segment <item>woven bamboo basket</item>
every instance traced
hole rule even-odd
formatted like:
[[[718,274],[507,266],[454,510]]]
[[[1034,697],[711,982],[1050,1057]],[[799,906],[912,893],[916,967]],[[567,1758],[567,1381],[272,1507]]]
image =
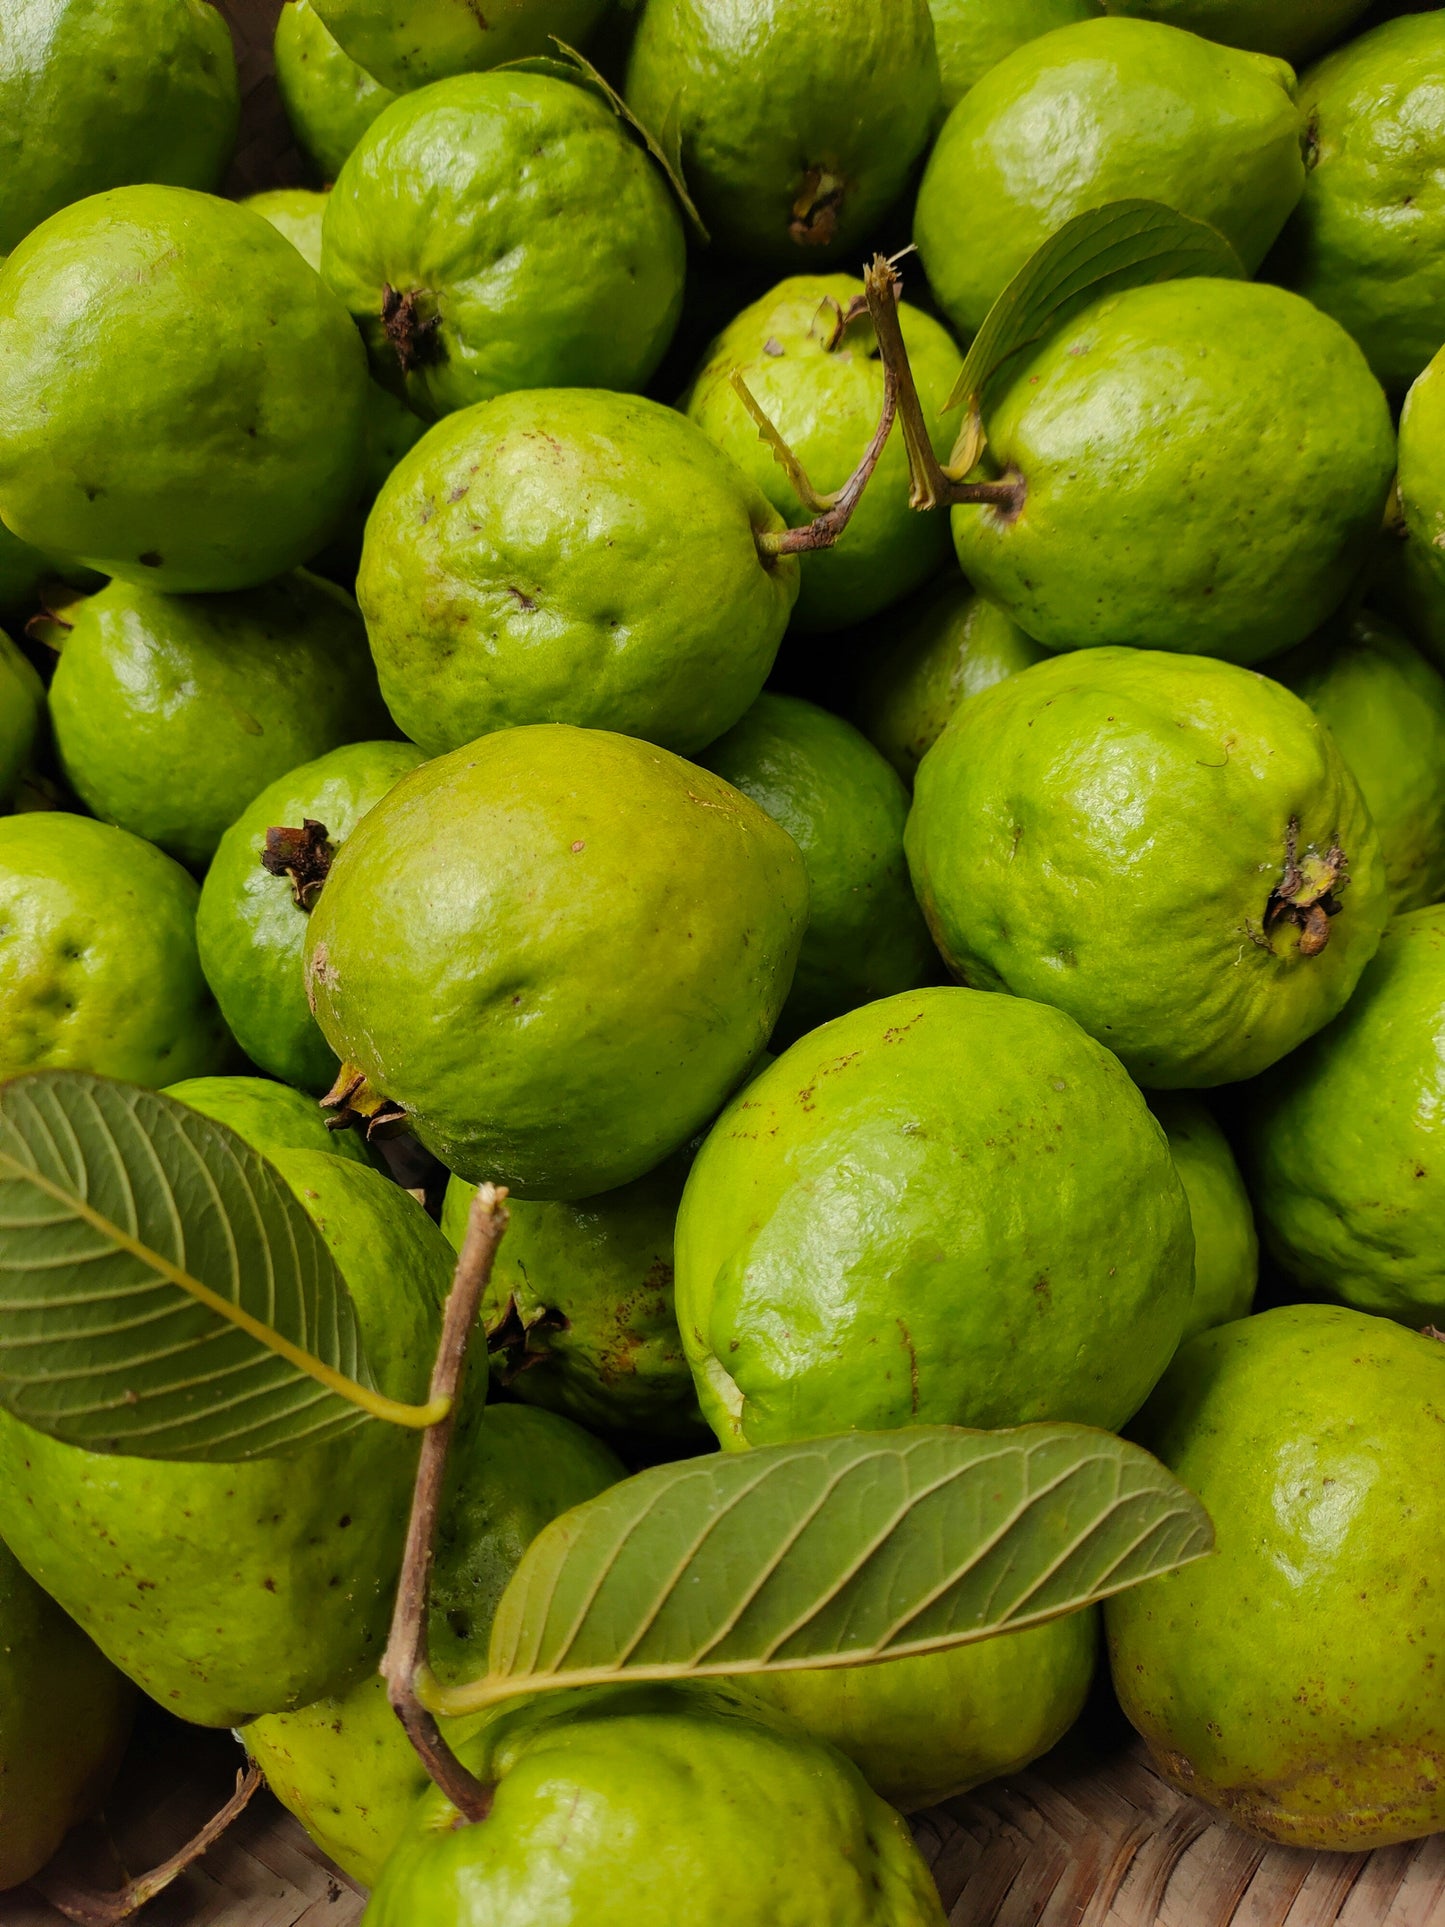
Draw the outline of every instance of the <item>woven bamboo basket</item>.
[[[1167,1785],[1103,1693],[1066,1742],[1034,1768],[916,1817],[914,1831],[937,1880],[952,1927],[1445,1927],[1445,1836],[1369,1854],[1319,1854],[1273,1847],[1250,1837]],[[364,1911],[365,1895],[310,1842],[299,1825],[263,1792],[204,1856],[137,1917],[141,1927],[353,1927]],[[69,1839],[51,1874],[104,1893],[176,1852],[233,1792],[240,1754],[232,1737],[183,1727],[157,1712],[144,1719],[118,1786],[104,1813]],[[228,188],[236,195],[306,181],[271,74],[271,40],[282,0],[216,0],[234,30],[244,95],[242,133]],[[49,1876],[0,1899],[0,1927],[63,1927],[67,1917],[43,1897]]]

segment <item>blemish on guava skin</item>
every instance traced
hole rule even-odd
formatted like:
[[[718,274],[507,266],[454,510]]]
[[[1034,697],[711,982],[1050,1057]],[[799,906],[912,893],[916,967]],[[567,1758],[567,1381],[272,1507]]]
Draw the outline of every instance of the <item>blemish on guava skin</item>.
[[[138,555],[138,561],[144,566],[151,568],[158,568],[163,566],[163,556],[159,551],[149,550]]]

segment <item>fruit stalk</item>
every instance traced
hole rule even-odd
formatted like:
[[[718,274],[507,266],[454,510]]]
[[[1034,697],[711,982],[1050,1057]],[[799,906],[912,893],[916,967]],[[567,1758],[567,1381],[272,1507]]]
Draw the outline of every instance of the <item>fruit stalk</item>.
[[[97,1892],[71,1883],[64,1875],[52,1869],[36,1877],[32,1885],[56,1909],[80,1927],[114,1927],[133,1916],[167,1888],[214,1844],[248,1805],[264,1782],[260,1769],[253,1765],[237,1777],[235,1793],[174,1856],[113,1892]]]
[[[921,513],[956,504],[988,504],[1015,515],[1022,504],[1022,481],[1016,480],[969,482],[961,478],[974,466],[982,446],[975,446],[976,437],[969,437],[969,458],[958,475],[939,462],[933,448],[899,321],[898,298],[901,279],[892,261],[879,254],[865,271],[865,293],[887,379],[894,394],[908,453],[911,483],[910,506]]]
[[[429,1642],[429,1596],[438,1520],[449,1454],[456,1421],[456,1406],[470,1342],[501,1239],[507,1227],[506,1188],[483,1183],[474,1198],[449,1297],[431,1385],[431,1402],[444,1404],[447,1415],[429,1428],[422,1442],[402,1570],[388,1643],[381,1667],[390,1702],[430,1777],[468,1821],[479,1822],[489,1814],[494,1792],[475,1778],[455,1755],[418,1695],[430,1675]]]

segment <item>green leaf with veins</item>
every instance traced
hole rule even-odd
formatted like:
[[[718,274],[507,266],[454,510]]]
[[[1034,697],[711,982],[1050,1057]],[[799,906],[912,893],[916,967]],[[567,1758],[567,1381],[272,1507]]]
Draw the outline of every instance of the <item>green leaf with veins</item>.
[[[40,1071],[0,1084],[0,1406],[44,1433],[92,1451],[185,1461],[229,1461],[282,1454],[322,1442],[375,1418],[415,1427],[434,1421],[437,1411],[399,1404],[376,1390],[345,1281],[321,1233],[279,1172],[231,1130],[158,1093],[77,1071]]]
[[[608,1682],[691,1678],[851,1664],[940,1650],[1045,1621],[1199,1558],[1212,1548],[1211,1524],[1197,1498],[1144,1450],[1104,1432],[1069,1424],[1039,1424],[991,1434],[941,1426],[852,1434],[670,1464],[641,1473],[555,1521],[532,1543],[505,1592],[493,1624],[487,1677],[449,1690],[424,1680],[421,1697],[434,1712],[460,1716],[517,1694]]]

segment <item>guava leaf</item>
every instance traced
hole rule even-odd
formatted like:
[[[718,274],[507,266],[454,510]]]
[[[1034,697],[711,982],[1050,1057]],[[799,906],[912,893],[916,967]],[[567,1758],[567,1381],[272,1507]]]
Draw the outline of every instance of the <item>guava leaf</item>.
[[[1201,276],[1241,279],[1245,271],[1230,242],[1214,228],[1157,202],[1129,198],[1087,211],[1071,219],[1031,257],[994,303],[975,338],[944,408],[944,414],[966,403],[968,415],[949,470],[961,476],[974,466],[982,450],[981,408],[990,380],[1008,360],[1106,294],[1174,279]]]
[[[554,35],[549,36],[561,56],[532,55],[504,63],[494,71],[520,71],[544,74],[577,85],[583,85],[603,100],[638,137],[662,170],[698,239],[706,245],[711,237],[687,188],[682,168],[680,133],[673,110],[659,136],[654,134],[635,114],[625,99],[586,57]]]
[[[31,1427],[91,1451],[184,1461],[231,1461],[284,1453],[332,1439],[376,1417],[423,1423],[375,1390],[350,1296],[330,1248],[279,1172],[232,1131],[166,1096],[81,1072],[42,1070],[0,1085],[0,1405]]]
[[[664,1465],[629,1479],[551,1523],[530,1546],[504,1594],[493,1626],[487,1677],[447,1690],[428,1682],[423,1696],[434,1711],[458,1715],[517,1694],[557,1687],[841,1665],[935,1651],[1038,1623],[1197,1559],[1212,1548],[1212,1528],[1199,1500],[1144,1450],[1101,1431],[1069,1424],[1041,1424],[991,1434],[941,1426],[852,1434]]]

